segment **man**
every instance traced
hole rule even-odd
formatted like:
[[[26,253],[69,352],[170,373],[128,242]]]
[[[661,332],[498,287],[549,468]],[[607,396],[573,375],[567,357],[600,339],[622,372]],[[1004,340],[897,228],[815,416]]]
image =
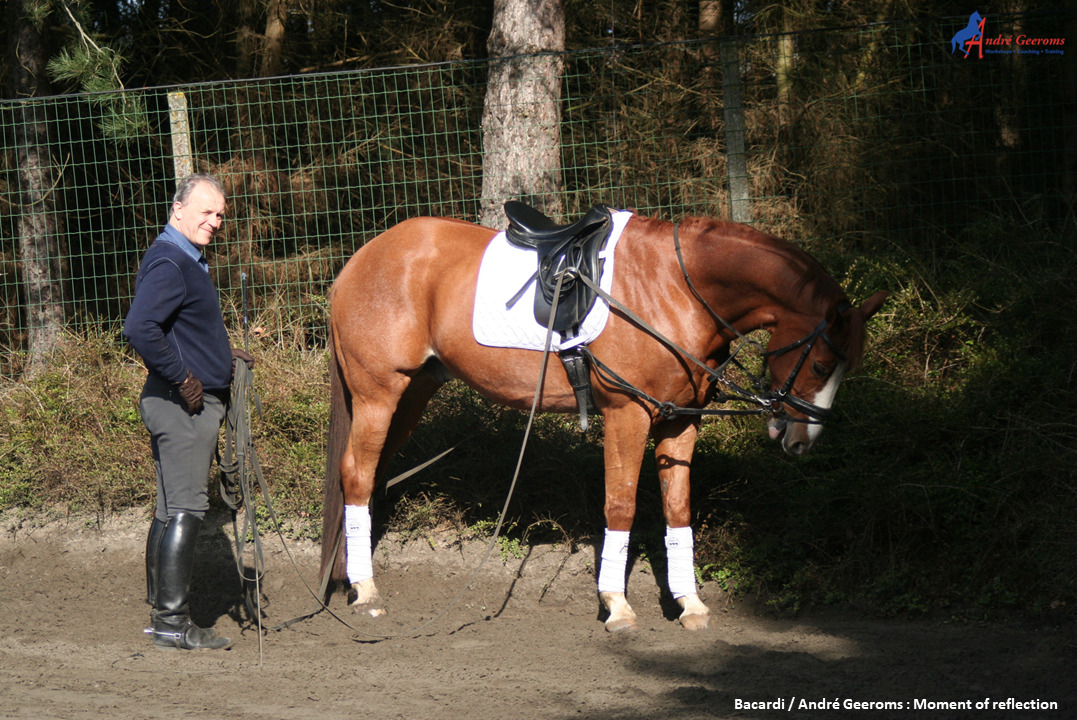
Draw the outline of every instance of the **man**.
[[[219,301],[203,251],[222,227],[226,204],[224,189],[218,180],[208,175],[191,175],[178,183],[167,225],[146,252],[137,275],[134,298],[125,321],[124,335],[142,358],[148,371],[140,402],[142,419],[150,433],[157,478],[157,504],[146,545],[147,601],[153,608],[151,613],[153,644],[162,649],[227,649],[232,641],[194,624],[190,616],[189,598],[196,540],[208,506],[208,476],[216,454],[219,431],[227,409],[234,356],[253,366],[253,357],[231,348]]]

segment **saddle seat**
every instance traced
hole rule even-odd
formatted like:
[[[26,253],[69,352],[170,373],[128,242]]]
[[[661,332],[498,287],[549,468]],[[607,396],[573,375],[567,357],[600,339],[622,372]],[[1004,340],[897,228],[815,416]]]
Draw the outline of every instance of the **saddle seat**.
[[[610,208],[604,205],[595,205],[581,219],[569,224],[559,224],[531,206],[518,201],[507,201],[504,206],[509,223],[505,236],[511,244],[536,251],[538,268],[525,285],[508,304],[514,304],[533,281],[537,284],[534,303],[535,320],[542,326],[549,327],[553,316],[552,329],[565,338],[574,337],[597,299],[595,291],[579,278],[585,277],[598,286],[604,262],[600,256],[614,228]],[[588,428],[588,412],[595,409],[591,391],[590,370],[585,357],[577,346],[558,352],[573,389],[580,414],[581,431]],[[560,276],[561,290],[555,310],[553,306]]]
[[[573,223],[559,224],[535,208],[520,201],[507,201],[503,207],[510,224],[507,232],[512,243],[522,247],[538,248],[591,234],[591,230],[595,225],[608,222],[610,218],[610,210],[606,205],[595,206],[583,217]]]

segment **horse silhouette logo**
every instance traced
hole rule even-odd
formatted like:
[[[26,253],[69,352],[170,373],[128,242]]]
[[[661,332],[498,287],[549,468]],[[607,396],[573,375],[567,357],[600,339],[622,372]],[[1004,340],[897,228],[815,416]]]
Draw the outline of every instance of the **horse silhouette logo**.
[[[971,50],[974,45],[978,46],[979,56],[982,60],[983,54],[982,45],[985,20],[978,12],[974,11],[971,15],[967,26],[955,34],[951,40],[951,55],[959,48],[964,49],[964,57],[967,58]]]

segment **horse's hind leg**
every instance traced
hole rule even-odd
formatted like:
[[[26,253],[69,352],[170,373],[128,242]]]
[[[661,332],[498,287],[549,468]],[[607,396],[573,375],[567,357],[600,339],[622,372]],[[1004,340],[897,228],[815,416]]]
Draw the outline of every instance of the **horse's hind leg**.
[[[412,379],[397,405],[381,455],[381,461],[378,468],[378,477],[381,477],[392,457],[411,436],[431,398],[447,379],[438,369],[431,370],[429,365],[418,372]]]
[[[341,480],[344,496],[344,522],[346,565],[346,573],[350,584],[349,601],[353,611],[367,613],[373,616],[381,615],[383,611],[373,577],[370,501],[372,495],[381,452],[394,409],[387,401],[371,402],[368,395],[357,401],[353,395],[353,417],[349,440],[341,461]]]
[[[341,466],[341,473],[345,499],[345,534],[347,546],[347,572],[350,585],[349,600],[352,610],[376,617],[385,612],[373,578],[370,501],[377,480],[393,455],[412,433],[426,405],[441,383],[425,370],[421,370],[415,377],[405,380],[404,391],[398,395],[388,387],[354,396],[353,418],[350,439]]]
[[[698,596],[695,579],[693,534],[690,525],[690,487],[689,478],[690,466],[698,431],[698,421],[693,418],[680,418],[660,424],[655,430],[657,465],[667,527],[665,540],[667,556],[668,586],[671,594],[683,611],[678,620],[686,629],[697,630],[707,628],[709,620],[709,610]]]

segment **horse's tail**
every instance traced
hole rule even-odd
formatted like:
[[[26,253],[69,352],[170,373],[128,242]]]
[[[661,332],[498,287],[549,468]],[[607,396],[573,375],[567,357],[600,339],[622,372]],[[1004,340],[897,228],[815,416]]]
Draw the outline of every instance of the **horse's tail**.
[[[320,578],[324,579],[328,571],[330,581],[346,581],[346,548],[343,542],[344,495],[341,477],[341,462],[348,441],[352,417],[350,394],[341,374],[334,343],[332,329],[330,328],[328,348],[330,361],[330,399],[331,403],[325,476],[323,492],[323,517]],[[332,592],[332,582],[327,585],[327,595]]]

